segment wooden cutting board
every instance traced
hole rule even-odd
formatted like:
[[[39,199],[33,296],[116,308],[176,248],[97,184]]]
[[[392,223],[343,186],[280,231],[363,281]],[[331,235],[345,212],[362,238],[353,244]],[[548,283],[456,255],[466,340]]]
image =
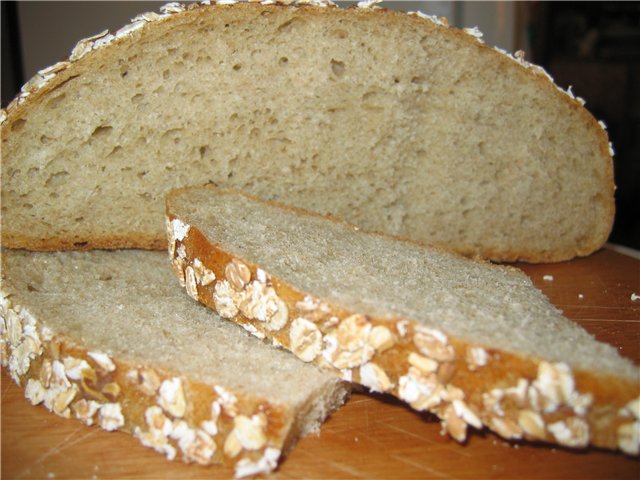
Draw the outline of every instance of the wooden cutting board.
[[[640,461],[620,454],[597,450],[575,451],[527,443],[509,443],[487,432],[475,433],[464,446],[441,435],[439,424],[432,415],[415,413],[389,396],[354,394],[350,401],[323,425],[320,435],[304,438],[272,476],[281,479],[306,478],[364,478],[368,479],[385,478],[474,478],[511,479],[515,478],[640,479]],[[230,469],[215,466],[205,467],[172,462],[142,446],[130,436],[119,432],[110,433],[50,414],[42,407],[32,407],[3,371],[2,375],[1,430],[1,471],[3,479],[47,478],[52,479],[70,478],[97,479],[128,478],[160,479],[165,478],[228,478],[233,475]],[[582,325],[599,339],[614,344],[624,356],[640,362],[640,300],[631,301],[632,293],[640,295],[640,260],[608,250],[603,250],[587,258],[551,265],[519,265],[565,314]]]

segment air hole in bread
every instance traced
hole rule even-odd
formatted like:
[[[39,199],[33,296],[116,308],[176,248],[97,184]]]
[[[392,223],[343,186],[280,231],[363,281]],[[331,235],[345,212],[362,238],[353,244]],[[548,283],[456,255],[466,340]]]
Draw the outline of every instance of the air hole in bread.
[[[13,132],[17,132],[21,131],[26,123],[26,119],[21,118],[17,120],[11,125],[11,131]]]
[[[428,52],[430,51],[432,41],[429,36],[425,36],[421,38],[419,43],[424,50]]]
[[[188,90],[187,86],[186,86],[185,82],[181,81],[177,81],[175,85],[172,92],[180,94],[185,94]]]
[[[144,98],[144,94],[140,93],[139,93],[131,97],[131,103],[136,104],[137,104]]]
[[[203,146],[200,146],[198,150],[199,150],[199,154],[201,159],[203,159],[207,153],[208,147],[207,145]]]
[[[41,144],[45,145],[49,143],[51,140],[51,138],[46,135],[42,134],[44,135],[41,135],[40,140],[39,138]]]
[[[33,209],[33,205],[30,203],[24,203],[23,206],[25,209],[29,209],[27,210]]]
[[[84,221],[84,217],[83,216],[79,216],[79,217],[74,218],[74,221],[78,223],[80,223]]]
[[[208,63],[212,61],[212,58],[208,55],[204,56],[198,56],[196,59],[196,63],[199,64],[204,63]]]
[[[174,128],[168,130],[164,132],[161,138],[164,141],[171,141],[175,144],[179,143],[180,139],[180,134],[182,133],[182,129],[180,128]]]
[[[119,145],[116,145],[107,156],[108,157],[116,156],[122,149],[123,148]]]
[[[340,61],[333,59],[331,61],[331,69],[333,73],[336,77],[341,77],[344,75],[345,69],[345,63]]]
[[[371,90],[365,93],[364,93],[362,97],[362,101],[364,108],[371,110],[380,110],[384,107],[381,106],[382,98],[382,94],[378,91]]]
[[[279,64],[282,65],[286,65],[289,61],[290,60],[286,57],[281,57],[279,60]]]
[[[87,246],[88,242],[86,241],[78,241],[80,242],[75,242],[73,243],[74,247],[78,248],[82,248],[86,246]]]
[[[234,64],[233,67],[232,67],[234,71],[238,71],[243,67],[239,64]]]
[[[278,26],[277,29],[280,33],[291,31],[294,27],[302,22],[298,17],[292,17],[292,18],[286,21]]]
[[[140,178],[142,178],[147,175],[148,171],[141,171],[139,172],[138,172],[137,176]]]
[[[67,182],[69,174],[67,171],[63,170],[55,173],[49,176],[45,183],[45,187],[48,188],[55,187],[53,188],[59,187]]]
[[[162,74],[163,79],[167,80],[170,76],[170,71],[169,69],[165,69]]]
[[[333,35],[338,38],[340,39],[344,39],[348,37],[350,35],[349,34],[346,30],[342,29],[337,29],[333,31]]]
[[[91,135],[92,139],[97,139],[106,136],[111,132],[113,128],[110,126],[106,125],[102,125],[95,128]]]
[[[66,95],[65,93],[62,93],[50,99],[47,103],[47,108],[52,109],[57,109],[61,101],[65,99]]]

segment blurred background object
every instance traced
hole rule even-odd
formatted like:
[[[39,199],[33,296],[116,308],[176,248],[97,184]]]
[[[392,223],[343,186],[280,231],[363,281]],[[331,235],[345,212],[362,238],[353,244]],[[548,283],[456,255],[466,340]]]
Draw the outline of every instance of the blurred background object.
[[[451,24],[460,27],[478,27],[484,34],[483,39],[489,46],[497,46],[510,52],[525,50],[527,60],[544,66],[560,86],[566,89],[571,86],[574,93],[587,101],[586,106],[597,119],[605,122],[615,149],[614,165],[617,188],[616,197],[616,220],[610,241],[640,250],[640,2],[511,2],[385,1],[380,6],[397,10],[417,11],[448,18]],[[165,2],[133,1],[71,1],[67,2],[49,1],[10,2],[2,0],[2,107],[6,106],[17,93],[21,85],[39,70],[67,56],[77,41],[106,29],[114,31],[141,12],[158,10]],[[356,1],[337,1],[340,6],[354,6]]]

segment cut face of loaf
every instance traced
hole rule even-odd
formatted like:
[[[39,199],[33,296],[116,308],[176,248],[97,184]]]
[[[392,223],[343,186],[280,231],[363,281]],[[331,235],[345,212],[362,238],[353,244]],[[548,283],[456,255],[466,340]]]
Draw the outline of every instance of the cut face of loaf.
[[[2,242],[5,246],[35,249],[79,249],[95,247],[163,248],[163,198],[170,188],[200,183],[237,188],[265,198],[337,216],[368,230],[379,231],[498,260],[555,261],[588,254],[601,246],[608,236],[613,218],[612,166],[607,134],[573,96],[558,89],[539,68],[485,46],[477,37],[433,19],[383,10],[249,4],[201,6],[187,9],[173,3],[159,14],[143,14],[123,30],[80,42],[69,59],[37,74],[7,111],[2,128]]]
[[[230,319],[288,349],[304,361],[315,363],[376,391],[392,393],[418,411],[429,410],[440,417],[447,432],[460,441],[465,440],[468,425],[478,429],[487,427],[505,438],[551,442],[570,447],[585,447],[590,444],[637,454],[639,449],[640,385],[637,366],[620,356],[613,347],[599,342],[557,310],[523,273],[517,270],[469,260],[453,254],[380,235],[364,233],[346,223],[262,201],[238,192],[203,187],[179,189],[168,196],[167,209],[169,248],[175,271],[190,295]],[[203,285],[201,272],[214,272],[217,281]]]
[[[290,355],[260,343],[236,326],[223,320],[187,297],[172,276],[165,253],[139,251],[44,253],[4,251],[2,260],[1,335],[2,363],[16,383],[24,387],[26,399],[64,417],[74,417],[88,425],[97,424],[106,429],[130,432],[143,443],[170,458],[203,464],[222,463],[235,467],[237,477],[274,470],[281,455],[291,448],[299,437],[318,430],[320,422],[345,401],[348,389],[333,375],[301,362]],[[213,281],[212,274],[201,282]]]

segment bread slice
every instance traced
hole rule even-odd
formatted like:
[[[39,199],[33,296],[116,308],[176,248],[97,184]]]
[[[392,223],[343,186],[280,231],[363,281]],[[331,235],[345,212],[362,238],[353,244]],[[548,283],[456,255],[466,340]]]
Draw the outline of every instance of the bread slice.
[[[470,260],[447,252],[380,235],[361,232],[349,224],[251,197],[243,193],[206,187],[175,190],[167,198],[168,239],[174,268],[190,295],[230,319],[288,349],[304,361],[316,363],[374,391],[389,392],[419,411],[434,411],[442,420],[444,429],[460,442],[466,438],[467,426],[490,429],[506,438],[551,442],[570,447],[598,446],[637,454],[640,446],[640,383],[638,367],[618,354],[613,347],[599,342],[559,312],[520,270]],[[201,271],[214,271],[217,281],[203,286]]]
[[[19,251],[4,251],[2,256],[1,335],[2,364],[17,384],[24,386],[26,399],[64,417],[76,417],[87,425],[96,424],[107,430],[121,430],[132,433],[144,445],[172,458],[201,464],[222,463],[235,467],[237,477],[269,472],[301,436],[319,429],[320,422],[344,402],[349,389],[336,376],[300,362],[289,354],[258,342],[237,326],[227,322],[187,297],[172,275],[165,253],[133,251],[34,253]]]
[[[612,163],[606,132],[573,95],[557,88],[541,68],[484,45],[475,30],[464,31],[449,27],[442,19],[369,8],[346,9],[308,5],[239,4],[205,6],[169,4],[159,14],[145,13],[114,34],[106,33],[79,42],[68,59],[38,73],[7,110],[2,127],[2,242],[5,246],[43,250],[124,247],[163,248],[163,198],[168,189],[202,182],[237,188],[265,198],[344,218],[355,225],[498,260],[555,261],[591,253],[602,245],[610,231],[614,213]]]

